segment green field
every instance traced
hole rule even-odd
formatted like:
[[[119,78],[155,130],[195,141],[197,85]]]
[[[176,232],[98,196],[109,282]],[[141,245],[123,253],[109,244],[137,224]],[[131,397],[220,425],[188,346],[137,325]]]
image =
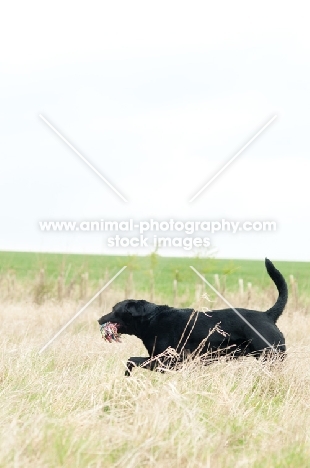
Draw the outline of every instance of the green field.
[[[88,272],[90,283],[96,283],[101,280],[110,278],[126,264],[127,268],[114,283],[117,288],[124,288],[130,272],[132,272],[135,291],[147,292],[150,287],[150,268],[154,273],[155,293],[168,299],[172,298],[173,280],[177,278],[179,294],[185,293],[188,289],[192,290],[200,280],[190,268],[191,264],[214,285],[214,274],[218,274],[221,281],[226,283],[226,289],[230,291],[237,291],[239,278],[243,278],[245,286],[251,281],[253,287],[260,289],[268,287],[271,283],[264,266],[264,260],[231,260],[207,258],[186,258],[162,257],[157,255],[145,256],[120,256],[68,254],[7,252],[0,252],[0,275],[4,276],[8,272],[14,273],[17,281],[28,282],[34,281],[40,269],[44,268],[46,278],[50,281],[56,281],[59,275],[63,273],[66,285],[75,278],[79,278],[82,273]],[[304,262],[292,262],[276,261],[275,264],[289,283],[289,276],[293,275],[298,284],[298,290],[301,294],[310,292],[310,263]]]

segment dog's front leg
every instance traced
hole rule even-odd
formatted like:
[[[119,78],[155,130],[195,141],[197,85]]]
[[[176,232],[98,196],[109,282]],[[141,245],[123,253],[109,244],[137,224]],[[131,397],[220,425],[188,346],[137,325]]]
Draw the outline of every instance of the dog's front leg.
[[[131,357],[127,360],[126,367],[125,376],[130,376],[133,368],[135,367],[142,366],[142,365],[151,358],[148,357]],[[145,366],[145,368],[149,368],[150,370],[150,366]]]

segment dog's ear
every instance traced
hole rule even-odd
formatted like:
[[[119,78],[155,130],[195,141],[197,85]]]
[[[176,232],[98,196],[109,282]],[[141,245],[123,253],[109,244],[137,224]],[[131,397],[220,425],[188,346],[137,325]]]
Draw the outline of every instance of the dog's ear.
[[[126,305],[126,312],[131,314],[131,315],[135,317],[144,315],[145,310],[144,307],[144,302],[146,301],[138,300],[129,300],[127,304]]]

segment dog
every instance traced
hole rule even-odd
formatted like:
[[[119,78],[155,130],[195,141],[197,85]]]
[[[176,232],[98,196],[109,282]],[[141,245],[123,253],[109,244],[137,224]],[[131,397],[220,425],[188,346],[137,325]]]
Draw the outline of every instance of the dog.
[[[189,308],[183,309],[174,308],[167,305],[157,305],[144,300],[125,300],[116,304],[110,313],[101,317],[98,321],[100,325],[110,322],[116,324],[118,333],[123,334],[134,335],[141,339],[148,352],[149,357],[130,357],[127,362],[127,369],[124,375],[129,376],[134,366],[140,366],[153,370],[158,367],[158,363],[163,364],[159,358],[166,355],[164,361],[165,365],[172,368],[179,362],[184,360],[187,355],[211,356],[211,361],[229,353],[231,357],[236,358],[250,354],[257,358],[263,355],[264,359],[275,354],[282,360],[285,356],[286,349],[284,336],[275,324],[286,306],[288,295],[288,291],[286,281],[270,260],[266,258],[265,265],[268,273],[278,289],[278,299],[270,309],[264,312],[241,308],[216,310],[206,312],[199,312]],[[174,350],[174,355],[168,354],[167,358],[167,350]]]

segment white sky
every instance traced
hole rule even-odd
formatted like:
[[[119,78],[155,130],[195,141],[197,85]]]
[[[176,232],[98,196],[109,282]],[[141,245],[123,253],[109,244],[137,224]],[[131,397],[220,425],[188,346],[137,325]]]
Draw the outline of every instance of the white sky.
[[[309,87],[310,79],[308,7],[306,2],[184,2],[167,0],[154,2],[139,1],[89,2],[11,2],[2,7],[0,23],[0,73],[0,147],[1,161],[0,182],[1,216],[0,249],[73,252],[128,253],[129,249],[113,250],[107,248],[105,235],[96,233],[44,233],[39,230],[39,220],[125,220],[129,219],[236,220],[275,220],[278,226],[277,232],[211,235],[211,245],[218,249],[218,257],[270,259],[310,260],[309,186],[310,164],[309,152],[310,102]],[[273,115],[279,116],[194,203],[188,201]],[[129,201],[126,205],[65,144],[40,118],[39,113],[50,121]],[[185,254],[181,249],[159,253],[176,255]]]

